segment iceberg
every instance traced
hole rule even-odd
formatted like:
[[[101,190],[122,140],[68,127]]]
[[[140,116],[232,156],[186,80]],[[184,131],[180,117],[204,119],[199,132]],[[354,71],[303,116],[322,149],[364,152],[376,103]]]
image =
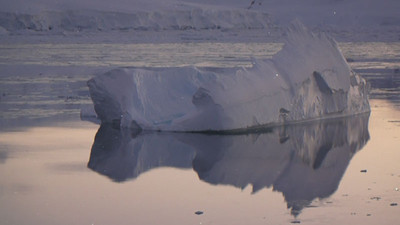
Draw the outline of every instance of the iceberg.
[[[270,59],[253,59],[253,66],[249,68],[201,68],[195,67],[163,68],[123,68],[115,69],[90,79],[88,84],[95,111],[102,123],[111,123],[121,127],[139,130],[149,130],[181,132],[240,132],[255,131],[270,126],[327,118],[346,116],[370,111],[368,99],[368,86],[365,80],[350,68],[338,47],[334,39],[324,34],[314,34],[297,20],[290,25],[284,47]]]

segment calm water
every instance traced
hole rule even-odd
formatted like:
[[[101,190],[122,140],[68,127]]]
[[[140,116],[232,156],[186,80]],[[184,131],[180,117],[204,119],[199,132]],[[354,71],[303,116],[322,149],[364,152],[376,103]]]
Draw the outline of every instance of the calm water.
[[[398,162],[400,155],[400,43],[340,43],[341,47],[351,66],[371,82],[371,114],[343,119],[276,128],[261,134],[222,136],[153,133],[135,136],[130,133],[80,120],[80,108],[91,104],[85,82],[95,74],[117,66],[178,66],[189,65],[226,67],[250,65],[250,56],[270,57],[282,47],[279,43],[200,43],[196,44],[92,44],[72,44],[54,45],[46,44],[0,45],[0,224],[288,224],[298,222],[305,224],[397,224],[400,219],[400,169]]]

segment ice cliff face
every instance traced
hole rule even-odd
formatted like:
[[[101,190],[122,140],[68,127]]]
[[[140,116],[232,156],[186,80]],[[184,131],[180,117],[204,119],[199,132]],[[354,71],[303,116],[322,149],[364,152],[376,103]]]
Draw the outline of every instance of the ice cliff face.
[[[255,60],[252,68],[230,69],[205,69],[193,67],[175,68],[129,69],[117,69],[91,79],[88,84],[97,115],[103,123],[115,123],[121,126],[149,130],[182,131],[246,131],[250,129],[258,129],[268,125],[283,124],[329,117],[338,117],[370,111],[367,94],[367,85],[365,80],[351,70],[333,39],[323,34],[316,35],[310,32],[299,22],[294,22],[289,29],[287,40],[283,49],[270,59],[264,60]]]
[[[33,1],[23,0],[0,0],[0,35],[13,39],[14,35],[45,34],[59,35],[71,37],[85,36],[76,32],[90,31],[89,33],[96,32],[96,36],[108,36],[110,31],[116,32],[125,31],[119,35],[125,36],[127,30],[141,33],[145,37],[134,40],[142,43],[155,34],[141,31],[167,30],[179,31],[169,35],[168,39],[180,38],[183,30],[219,29],[224,32],[228,30],[233,33],[228,35],[246,35],[248,32],[235,32],[240,29],[245,30],[251,29],[255,33],[271,36],[271,41],[282,34],[280,27],[284,27],[294,19],[298,18],[309,27],[314,30],[326,31],[339,40],[352,41],[358,40],[365,41],[398,41],[400,26],[400,5],[398,0],[353,0],[349,1],[337,0],[247,0],[145,0],[99,0],[93,1],[71,0],[37,0]],[[226,36],[225,32],[221,38],[220,34],[213,34],[211,38],[226,41]],[[197,32],[201,40],[209,40],[210,36]],[[156,40],[163,42],[165,37]],[[254,34],[249,36],[254,38]],[[236,40],[244,40],[240,38]]]
[[[137,31],[152,30],[187,30],[191,29],[195,30],[212,29],[264,29],[269,27],[271,23],[267,13],[237,9],[222,9],[216,10],[197,7],[187,8],[162,10],[126,12],[115,12],[91,10],[45,11],[35,14],[8,12],[0,12],[0,27],[10,32],[23,31],[23,30],[57,32],[70,31],[106,31],[115,30],[120,31],[133,30]]]

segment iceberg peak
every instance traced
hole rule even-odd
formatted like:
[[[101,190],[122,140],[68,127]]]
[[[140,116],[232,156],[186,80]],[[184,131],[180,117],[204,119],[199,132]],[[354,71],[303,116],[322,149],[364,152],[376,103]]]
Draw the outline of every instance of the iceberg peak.
[[[117,69],[98,76],[88,81],[89,90],[98,116],[102,123],[119,123],[121,127],[134,127],[146,130],[155,130],[185,132],[231,132],[255,130],[268,126],[331,117],[345,116],[369,111],[368,90],[365,80],[351,70],[334,40],[325,34],[314,34],[298,21],[294,21],[290,26],[284,48],[270,59],[253,59],[253,66],[249,68],[215,70],[195,67],[130,69]]]

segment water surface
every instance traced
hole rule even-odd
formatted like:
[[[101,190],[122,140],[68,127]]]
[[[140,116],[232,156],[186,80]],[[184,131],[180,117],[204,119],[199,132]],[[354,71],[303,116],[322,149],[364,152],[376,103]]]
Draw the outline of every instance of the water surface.
[[[0,45],[0,210],[1,224],[288,224],[295,221],[304,224],[395,224],[399,221],[400,199],[400,174],[399,158],[400,128],[399,74],[400,60],[400,43],[339,43],[351,66],[371,82],[371,114],[336,120],[331,120],[294,126],[272,128],[265,133],[242,135],[221,136],[151,133],[136,135],[130,132],[79,120],[80,108],[91,105],[85,81],[96,74],[116,66],[178,66],[189,65],[225,67],[251,66],[250,56],[270,57],[282,47],[278,43],[210,43],[188,44],[139,44],[131,45],[109,44],[62,44],[58,45],[42,44]],[[198,210],[204,214],[195,215]]]

